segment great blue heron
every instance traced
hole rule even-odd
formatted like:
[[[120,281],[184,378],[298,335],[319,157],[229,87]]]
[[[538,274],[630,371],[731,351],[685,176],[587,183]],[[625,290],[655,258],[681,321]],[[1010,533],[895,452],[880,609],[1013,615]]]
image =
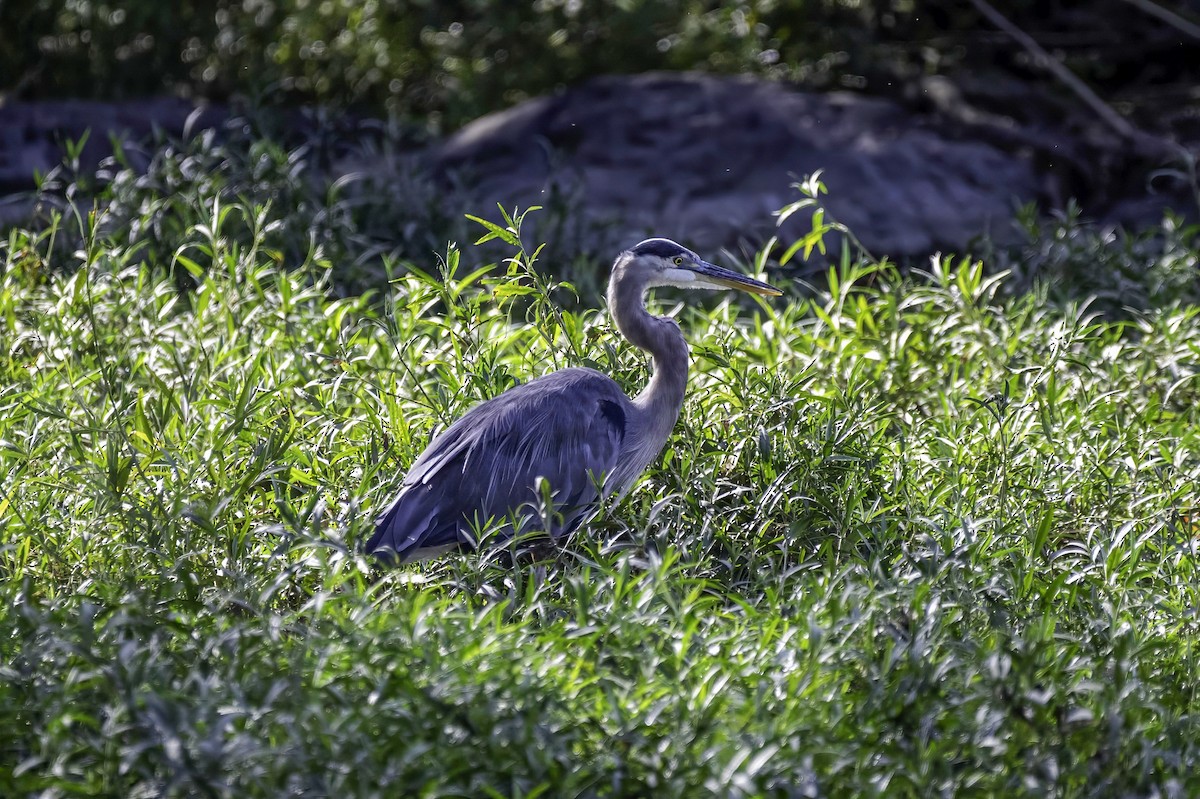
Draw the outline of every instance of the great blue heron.
[[[675,320],[650,315],[643,304],[646,290],[659,285],[695,289],[737,289],[771,297],[782,293],[777,288],[703,261],[697,254],[668,239],[650,238],[617,256],[607,291],[608,309],[619,331],[636,346],[652,354],[653,374],[648,386],[633,400],[629,399],[613,379],[591,368],[566,368],[508,390],[476,406],[434,438],[408,472],[395,499],[379,517],[366,549],[389,563],[408,562],[474,543],[470,533],[491,521],[502,523],[500,537],[541,529],[556,538],[568,534],[598,509],[601,498],[622,497],[665,445],[682,407],[688,371],[688,346]],[[546,513],[540,484],[543,480],[552,494],[552,513]]]

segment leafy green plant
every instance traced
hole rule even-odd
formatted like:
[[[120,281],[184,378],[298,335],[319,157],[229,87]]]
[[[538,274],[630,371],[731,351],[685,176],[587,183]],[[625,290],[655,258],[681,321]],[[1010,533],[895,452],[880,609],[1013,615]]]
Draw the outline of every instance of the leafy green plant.
[[[1200,316],[1186,291],[1148,294],[1144,311],[1121,318],[970,260],[941,259],[919,274],[845,255],[820,284],[752,304],[728,296],[683,306],[665,289],[653,301],[679,320],[694,350],[689,393],[673,440],[634,491],[542,562],[477,553],[383,572],[360,553],[372,519],[433,433],[479,400],[562,364],[593,364],[635,392],[649,375],[644,355],[622,340],[573,274],[545,275],[524,213],[486,213],[473,226],[484,241],[411,261],[314,237],[289,193],[319,203],[268,146],[260,184],[241,183],[244,167],[203,152],[164,160],[145,185],[114,188],[105,203],[80,207],[67,177],[42,224],[11,229],[0,243],[0,695],[0,795],[609,795],[1187,795],[1197,790],[1196,515],[1200,500],[1197,382]],[[334,285],[334,247],[391,278],[369,293],[349,294]],[[765,249],[746,266],[790,283]]]
[[[769,0],[709,2],[620,1],[511,3],[488,0],[426,2],[402,0],[304,2],[300,0],[207,0],[176,9],[146,0],[111,4],[100,0],[26,0],[0,6],[0,74],[8,78],[0,91],[35,97],[58,96],[117,98],[170,94],[269,103],[280,98],[341,108],[365,108],[423,122],[433,129],[454,128],[486,112],[601,74],[687,69],[771,75],[823,87],[862,85],[881,72],[890,82],[896,70],[936,70],[961,59],[962,53],[942,42],[946,30],[967,29],[976,17],[969,9],[953,16],[957,24],[915,13],[903,2],[846,3],[829,0]]]
[[[326,159],[318,130],[285,136],[293,144],[284,146],[269,116],[231,120],[219,129],[206,129],[179,139],[160,137],[144,157],[145,164],[119,146],[94,174],[82,169],[78,154],[84,142],[68,142],[62,164],[38,178],[34,213],[25,227],[52,231],[59,254],[68,256],[85,244],[90,216],[70,211],[89,202],[104,227],[96,233],[126,246],[157,269],[168,269],[186,286],[191,279],[187,273],[203,271],[202,261],[213,259],[213,247],[253,248],[295,268],[322,270],[336,264],[335,278],[344,292],[379,284],[403,262],[443,250],[447,242],[469,234],[466,220],[449,217],[460,198],[404,162],[386,143],[364,143],[336,172],[319,166]]]
[[[1120,315],[1169,306],[1176,303],[1195,304],[1200,297],[1197,288],[1198,265],[1195,253],[1200,239],[1200,226],[1189,224],[1180,216],[1168,214],[1160,226],[1136,232],[1101,226],[1084,221],[1076,204],[1070,204],[1067,209],[1050,220],[1043,220],[1033,206],[1023,207],[1020,220],[1026,234],[1026,244],[1013,255],[1005,255],[1014,274],[1014,291],[1027,290],[1036,284],[1044,285],[1055,299],[1093,297],[1093,307],[1106,313]]]

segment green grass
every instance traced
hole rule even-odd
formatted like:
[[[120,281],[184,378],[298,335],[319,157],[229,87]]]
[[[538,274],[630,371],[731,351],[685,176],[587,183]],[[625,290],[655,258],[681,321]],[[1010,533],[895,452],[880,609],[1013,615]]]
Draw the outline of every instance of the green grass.
[[[149,203],[106,206],[9,231],[0,260],[0,796],[674,796],[1189,795],[1200,789],[1196,543],[1200,528],[1200,315],[1179,275],[1195,268],[1196,230],[1169,225],[1129,247],[1075,222],[1046,231],[1078,245],[1045,257],[1028,280],[988,274],[975,262],[944,259],[920,275],[845,259],[822,288],[753,304],[717,297],[683,308],[665,291],[658,307],[676,313],[693,346],[694,371],[682,418],[664,454],[624,503],[601,514],[544,571],[524,556],[505,566],[487,552],[382,573],[359,553],[372,519],[433,432],[476,402],[551,368],[588,363],[636,391],[648,376],[644,357],[616,336],[590,289],[598,263],[572,266],[584,300],[535,269],[532,253],[508,244],[514,261],[478,273],[476,247],[453,248],[409,271],[383,256],[365,266],[395,274],[383,290],[356,295],[330,287],[328,242],[300,232],[285,192],[271,206],[204,175]],[[1072,252],[1135,277],[1130,258],[1147,265],[1143,307],[1094,313],[1055,277],[1081,273]]]

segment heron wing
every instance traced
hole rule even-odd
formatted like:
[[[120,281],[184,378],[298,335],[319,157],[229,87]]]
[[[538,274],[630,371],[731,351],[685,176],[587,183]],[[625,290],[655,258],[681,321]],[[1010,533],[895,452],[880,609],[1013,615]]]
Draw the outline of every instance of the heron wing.
[[[537,478],[547,480],[554,499],[554,511],[561,517],[549,532],[555,536],[569,533],[596,508],[600,493],[597,488],[616,465],[626,432],[628,400],[613,380],[592,369],[567,369],[539,378],[476,406],[434,439],[409,470],[394,501],[377,520],[377,529],[367,545],[368,552],[394,552],[400,560],[464,543],[473,523],[531,513],[525,506],[538,501]]]

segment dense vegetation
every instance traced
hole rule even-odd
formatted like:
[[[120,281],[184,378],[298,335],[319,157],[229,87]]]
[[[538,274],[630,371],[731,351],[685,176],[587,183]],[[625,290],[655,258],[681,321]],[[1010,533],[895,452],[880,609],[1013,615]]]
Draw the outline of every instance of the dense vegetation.
[[[645,358],[615,335],[600,305],[604,264],[560,234],[538,251],[518,219],[476,208],[491,224],[448,219],[432,185],[363,173],[329,184],[319,146],[281,147],[255,123],[185,142],[161,142],[140,161],[120,151],[93,174],[69,144],[66,168],[40,178],[36,215],[0,235],[0,742],[0,796],[663,796],[1196,795],[1198,635],[1200,231],[1172,218],[1138,236],[1097,229],[1071,213],[1051,224],[1026,215],[1028,244],[1017,252],[940,259],[910,274],[850,253],[816,286],[801,282],[791,241],[716,259],[787,287],[779,301],[659,296],[694,346],[692,386],[675,436],[634,492],[552,555],[491,550],[383,572],[359,552],[373,516],[432,433],[479,400],[555,367],[592,364],[635,392],[647,377]],[[822,0],[588,2],[213,0],[188,3],[22,0],[0,4],[0,95],[19,98],[181,95],[350,106],[431,132],[595,74],[663,68],[750,72],[827,86],[897,92],[926,75],[999,66],[1029,78],[1024,55],[965,3]],[[1142,102],[1176,108],[1195,82],[1195,44],[1123,0],[1019,2],[1002,10],[1134,119]],[[564,232],[573,217],[567,207],[536,211],[546,230]]]
[[[978,77],[1000,68],[1024,80],[1044,73],[1030,67],[1028,56],[966,2],[894,0],[588,0],[548,0],[514,3],[503,0],[209,0],[173,5],[150,0],[11,0],[0,5],[0,93],[23,99],[65,96],[108,99],[167,93],[268,102],[283,99],[390,112],[437,127],[454,127],[476,116],[599,74],[686,69],[758,74],[798,81],[812,87],[862,89],[882,95],[921,90],[910,84],[924,76],[960,71]],[[1186,102],[1197,78],[1198,42],[1124,0],[1055,1],[1014,0],[998,5],[1013,22],[1065,59],[1066,65],[1132,114],[1147,105],[1152,116]],[[998,94],[983,101],[984,109],[1024,117],[1029,99],[1001,81]]]
[[[748,306],[724,297],[683,308],[665,291],[659,307],[677,315],[694,348],[694,373],[681,421],[666,451],[623,505],[607,510],[548,563],[487,552],[382,573],[358,552],[372,518],[433,431],[479,400],[553,367],[590,363],[635,391],[646,378],[645,358],[615,336],[596,300],[598,263],[554,263],[553,281],[495,212],[510,261],[488,267],[467,243],[411,265],[382,254],[354,216],[338,215],[336,191],[298,190],[304,156],[257,143],[236,158],[205,141],[159,152],[150,171],[47,179],[44,218],[9,231],[0,246],[0,752],[0,796],[490,796],[879,795],[1191,795],[1200,789],[1196,546],[1200,500],[1200,312],[1194,302],[1198,231],[1170,221],[1142,238],[1113,235],[1072,219],[1030,231],[1030,245],[1000,274],[952,257],[910,275],[847,255],[820,288],[797,285],[781,245],[733,267],[769,274],[788,296]],[[343,265],[394,278],[365,293],[346,292],[335,277]]]

